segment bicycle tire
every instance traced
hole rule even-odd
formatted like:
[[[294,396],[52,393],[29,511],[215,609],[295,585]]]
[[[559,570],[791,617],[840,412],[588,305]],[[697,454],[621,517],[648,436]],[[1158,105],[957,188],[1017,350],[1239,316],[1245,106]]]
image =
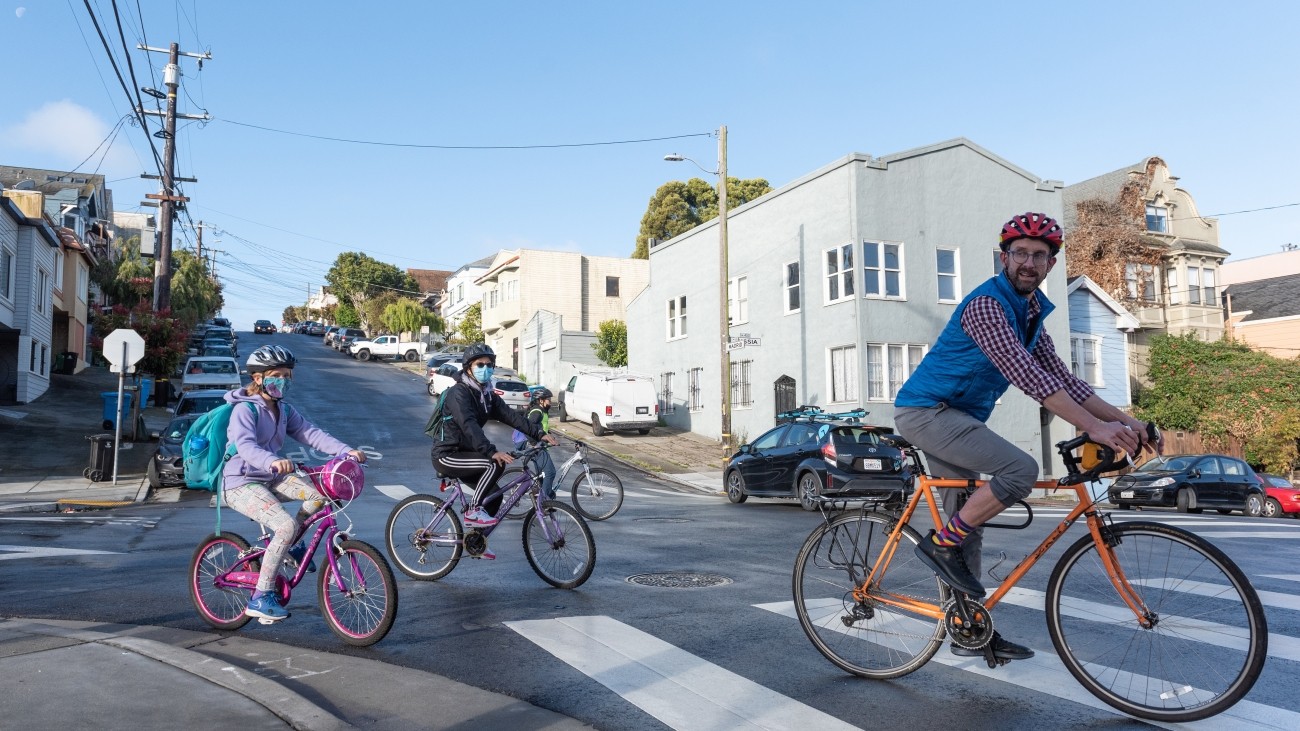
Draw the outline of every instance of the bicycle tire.
[[[542,579],[556,588],[573,589],[583,584],[592,574],[597,559],[594,538],[584,519],[573,508],[558,501],[547,500],[524,523],[522,537],[525,555],[531,567]],[[541,520],[546,520],[548,524],[544,527]]]
[[[376,548],[360,540],[351,539],[340,542],[342,554],[335,557],[335,564],[324,560],[318,583],[318,598],[324,619],[332,631],[346,643],[353,646],[369,646],[383,639],[392,627],[398,609],[398,595],[395,577],[388,563]],[[339,571],[333,570],[336,563]]]
[[[1065,550],[1050,576],[1046,597],[1046,616],[1050,637],[1065,667],[1088,691],[1112,707],[1136,717],[1154,721],[1183,722],[1207,718],[1230,708],[1253,687],[1267,655],[1267,625],[1261,602],[1246,576],[1224,553],[1200,537],[1180,529],[1156,523],[1130,522],[1110,527],[1115,560],[1148,609],[1157,613],[1159,619],[1152,629],[1142,629],[1111,583],[1090,535]],[[1158,679],[1147,675],[1153,668],[1172,677]]]
[[[930,660],[941,646],[945,635],[944,621],[873,601],[859,603],[851,596],[854,589],[861,584],[887,544],[897,516],[866,511],[856,511],[840,515],[817,527],[806,539],[798,554],[792,578],[795,612],[803,630],[819,652],[839,668],[857,676],[879,679],[897,678],[914,671]],[[940,607],[950,598],[950,591],[926,565],[915,557],[914,547],[922,538],[909,526],[905,526],[884,576],[875,580],[868,596],[899,595]]]
[[[239,535],[227,532],[220,535],[211,534],[198,545],[191,559],[189,570],[189,591],[192,602],[200,617],[208,624],[217,629],[231,631],[241,628],[253,618],[243,613],[252,594],[247,589],[218,587],[215,582],[217,577],[228,572],[238,559],[239,554],[249,549],[249,543]],[[247,570],[254,573],[260,570],[260,562],[255,560],[248,563]]]
[[[450,573],[462,556],[464,532],[458,515],[451,509],[444,510],[444,501],[433,496],[417,494],[405,498],[390,512],[385,531],[387,549],[393,561],[404,574],[414,579],[428,581],[440,579]]]
[[[624,491],[621,480],[613,471],[603,468],[589,468],[588,472],[580,473],[575,480],[571,489],[571,499],[574,507],[586,520],[603,521],[617,513],[623,503]]]

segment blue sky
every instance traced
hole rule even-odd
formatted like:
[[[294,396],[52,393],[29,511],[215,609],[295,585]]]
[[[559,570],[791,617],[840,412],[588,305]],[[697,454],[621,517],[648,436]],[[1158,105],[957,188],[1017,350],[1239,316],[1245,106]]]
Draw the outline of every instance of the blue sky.
[[[663,154],[677,151],[713,168],[717,141],[704,135],[657,142],[537,149],[437,149],[340,143],[249,128],[254,125],[310,135],[401,144],[502,147],[621,141],[708,133],[727,124],[731,176],[767,178],[776,188],[851,152],[884,155],[956,137],[969,139],[1038,176],[1073,183],[1159,155],[1196,200],[1201,215],[1281,207],[1220,217],[1221,244],[1238,258],[1267,254],[1300,240],[1296,80],[1296,5],[1284,2],[1142,4],[1129,2],[495,2],[283,2],[118,0],[127,43],[213,52],[200,72],[192,59],[183,60],[182,112],[210,112],[213,122],[187,124],[178,136],[177,173],[201,181],[186,186],[192,218],[210,224],[203,243],[221,250],[216,269],[227,286],[227,314],[241,329],[303,302],[340,251],[360,250],[401,267],[452,269],[501,249],[521,246],[619,256],[630,254],[648,199],[666,181],[704,175],[688,163],[664,163]],[[97,170],[109,178],[118,210],[133,210],[157,184],[136,177],[155,168],[142,130],[123,126],[107,154],[92,154],[129,108],[82,0],[4,0],[0,17],[6,95],[0,110],[0,164],[58,169]],[[160,88],[164,56],[131,50],[139,84]],[[90,0],[94,8],[126,73],[111,0]]]

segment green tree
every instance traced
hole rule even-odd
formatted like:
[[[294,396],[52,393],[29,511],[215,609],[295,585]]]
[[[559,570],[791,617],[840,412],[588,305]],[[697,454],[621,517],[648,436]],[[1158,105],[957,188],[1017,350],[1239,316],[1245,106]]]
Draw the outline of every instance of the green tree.
[[[199,322],[208,318],[221,309],[224,304],[224,298],[221,285],[210,275],[205,261],[186,250],[174,251],[173,262],[177,268],[172,278],[171,305],[173,314],[189,329]]]
[[[481,326],[481,302],[476,302],[467,309],[463,318],[456,328],[456,333],[462,342],[469,343],[477,343],[486,341]]]
[[[339,298],[340,308],[338,315],[338,324],[345,325],[343,307],[345,302],[351,306],[352,323],[345,326],[368,328],[368,319],[364,303],[384,292],[395,292],[399,294],[415,294],[417,285],[414,279],[398,267],[375,259],[361,252],[345,252],[340,254],[326,275],[331,291]]]
[[[429,326],[431,333],[443,333],[444,326],[440,317],[426,309],[413,299],[409,298],[404,298],[387,306],[382,315],[382,321],[388,329],[397,334],[407,333],[418,334],[423,326]]]
[[[340,327],[361,327],[361,318],[355,306],[349,301],[340,300],[338,304],[334,306],[332,310],[328,307],[322,312],[326,314],[325,319]]]
[[[291,325],[301,321],[298,313],[301,308],[291,305],[286,307],[282,312],[282,321],[287,324]]]
[[[153,268],[151,264],[144,261],[140,254],[140,238],[136,236],[117,241],[115,245],[117,250],[115,256],[101,257],[91,272],[91,278],[101,289],[110,303],[123,305],[129,309],[145,301],[151,302],[153,290]]]
[[[644,214],[632,258],[647,259],[649,251],[649,238],[666,241],[718,216],[719,208],[716,188],[698,177],[685,181],[670,181],[659,188],[652,197]],[[744,180],[728,177],[727,201],[730,210],[772,191],[767,180],[759,178]]]
[[[152,374],[157,377],[169,377],[178,366],[186,351],[188,328],[177,319],[170,316],[170,311],[154,312],[150,302],[139,302],[132,310],[118,304],[110,311],[96,316],[93,325],[94,336],[91,341],[91,346],[102,353],[103,338],[115,330],[123,328],[134,329],[145,340],[145,354],[136,367],[140,372]]]
[[[590,346],[596,351],[597,358],[607,365],[613,367],[622,367],[627,365],[627,330],[625,321],[615,320],[609,320],[600,323],[596,333],[596,342]]]

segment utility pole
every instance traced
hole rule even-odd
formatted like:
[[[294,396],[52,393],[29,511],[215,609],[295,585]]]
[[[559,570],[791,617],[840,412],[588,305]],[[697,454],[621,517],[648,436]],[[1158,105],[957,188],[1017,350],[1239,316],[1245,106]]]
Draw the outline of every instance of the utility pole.
[[[211,54],[181,53],[177,43],[171,43],[169,49],[153,48],[141,45],[140,49],[152,52],[168,53],[169,60],[163,75],[166,88],[166,112],[160,112],[140,108],[140,113],[164,116],[164,129],[154,134],[165,140],[161,174],[161,189],[159,194],[146,194],[146,198],[159,200],[159,249],[155,267],[155,294],[154,309],[158,311],[171,308],[171,263],[173,224],[177,211],[189,199],[175,194],[174,166],[176,122],[177,118],[204,120],[210,119],[209,115],[178,114],[176,109],[180,72],[178,62],[181,55],[197,58],[201,60],[211,59]],[[145,89],[152,96],[159,96],[158,91]]]
[[[203,257],[202,244],[202,237],[204,225],[201,219],[196,226],[196,253],[197,257],[201,262]]]

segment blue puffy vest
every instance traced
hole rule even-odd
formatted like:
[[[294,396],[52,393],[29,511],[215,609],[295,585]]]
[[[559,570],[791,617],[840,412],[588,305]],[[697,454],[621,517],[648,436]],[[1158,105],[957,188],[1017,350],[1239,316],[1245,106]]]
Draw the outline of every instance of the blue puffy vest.
[[[1019,335],[1027,350],[1032,352],[1041,331],[1041,323],[1055,307],[1041,292],[1036,293],[1041,308],[1034,322],[1028,322],[1028,300],[1017,293],[1004,273],[999,273],[978,287],[962,300],[935,344],[900,390],[895,400],[897,407],[931,408],[942,402],[982,421],[987,421],[997,400],[1008,389],[1009,382],[964,331],[960,323],[963,312],[974,297],[991,296],[1001,304],[1014,331]]]

